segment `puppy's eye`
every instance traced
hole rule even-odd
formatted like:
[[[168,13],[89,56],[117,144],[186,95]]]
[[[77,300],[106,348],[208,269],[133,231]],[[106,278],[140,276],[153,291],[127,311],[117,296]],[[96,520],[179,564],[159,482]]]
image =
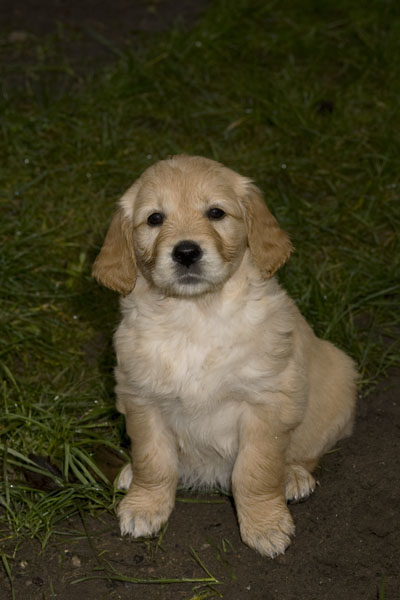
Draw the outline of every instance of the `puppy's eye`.
[[[226,214],[222,209],[215,207],[210,209],[207,212],[207,217],[211,220],[219,220],[223,219],[226,215]]]
[[[157,212],[150,214],[147,220],[148,225],[153,226],[161,226],[164,220],[164,215],[161,213]]]

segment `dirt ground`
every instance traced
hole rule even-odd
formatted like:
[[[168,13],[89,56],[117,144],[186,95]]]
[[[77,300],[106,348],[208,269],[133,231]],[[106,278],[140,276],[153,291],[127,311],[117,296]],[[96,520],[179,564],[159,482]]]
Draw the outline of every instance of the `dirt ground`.
[[[73,519],[59,528],[75,533],[73,538],[58,535],[53,537],[43,553],[36,542],[25,542],[19,547],[13,567],[15,598],[74,600],[78,597],[96,600],[137,598],[189,600],[194,597],[193,584],[145,585],[99,579],[73,584],[76,580],[98,573],[106,561],[119,572],[127,576],[147,579],[155,577],[207,577],[198,561],[190,554],[190,547],[194,548],[199,558],[222,584],[213,586],[226,600],[280,600],[394,600],[400,598],[399,450],[400,404],[398,397],[400,372],[392,372],[369,397],[360,399],[354,435],[324,458],[317,472],[319,484],[315,493],[308,501],[290,507],[296,524],[296,537],[285,555],[274,560],[260,557],[241,542],[233,506],[229,498],[210,496],[200,497],[213,503],[177,502],[161,545],[156,542],[140,542],[120,537],[116,518],[110,514],[97,518]],[[77,33],[80,48],[66,46],[63,51],[71,53],[71,61],[81,52],[95,63],[113,60],[113,54],[96,35],[104,36],[116,47],[123,47],[134,33],[141,30],[153,32],[168,28],[178,19],[190,26],[208,3],[204,0],[159,0],[139,2],[116,0],[112,3],[76,0],[3,0],[0,6],[2,29],[8,32],[8,60],[13,58],[12,43],[25,35],[44,35],[53,32],[59,23]],[[0,573],[0,599],[11,598],[10,586],[4,573]],[[84,528],[93,540],[90,545]],[[186,493],[179,498],[191,498]]]
[[[74,538],[55,535],[41,555],[38,543],[26,542],[19,548],[14,565],[14,585],[17,598],[75,600],[77,596],[93,600],[144,598],[152,600],[188,600],[194,596],[192,584],[144,585],[98,579],[72,584],[84,576],[92,576],[105,560],[121,574],[136,578],[208,577],[190,553],[190,546],[221,585],[215,587],[228,600],[340,600],[397,600],[400,596],[400,566],[399,471],[398,467],[400,414],[398,396],[400,374],[393,374],[367,399],[360,399],[356,429],[352,437],[342,442],[337,449],[324,457],[317,473],[319,485],[314,495],[304,503],[292,505],[291,509],[296,525],[296,536],[285,555],[272,560],[260,557],[241,542],[233,506],[229,498],[217,496],[199,496],[214,503],[185,503],[178,500],[160,547],[156,541],[142,542],[120,537],[116,518],[110,514],[98,518],[72,519],[70,523],[60,525],[60,530],[73,532]],[[0,579],[0,589],[8,589],[4,573]],[[178,498],[192,498],[183,492]],[[91,538],[91,545],[85,533],[85,527]]]

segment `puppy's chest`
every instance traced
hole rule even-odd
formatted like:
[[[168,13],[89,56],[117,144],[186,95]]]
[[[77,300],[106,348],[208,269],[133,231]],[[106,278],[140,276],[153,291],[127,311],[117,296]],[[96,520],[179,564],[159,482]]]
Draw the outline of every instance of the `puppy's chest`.
[[[138,322],[133,330],[133,352],[130,358],[130,368],[136,384],[143,388],[150,396],[162,397],[166,401],[179,399],[188,406],[193,402],[198,408],[198,403],[211,398],[215,401],[219,396],[231,393],[235,387],[235,382],[244,364],[248,362],[251,351],[252,340],[241,328],[217,319],[210,320],[197,318],[183,319],[178,327],[176,321],[168,322],[167,318],[161,323]]]

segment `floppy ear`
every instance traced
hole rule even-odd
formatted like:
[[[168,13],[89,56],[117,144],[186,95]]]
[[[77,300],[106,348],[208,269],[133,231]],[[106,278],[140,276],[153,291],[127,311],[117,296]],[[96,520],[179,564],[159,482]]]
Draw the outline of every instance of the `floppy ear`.
[[[254,262],[265,278],[272,277],[277,270],[285,263],[293,249],[293,247],[287,235],[279,226],[276,220],[269,211],[265,203],[260,190],[252,184],[247,184],[247,194],[242,201],[245,211],[245,220],[247,228],[248,238],[248,245]]]
[[[123,214],[122,209],[118,208],[111,222],[102,247],[99,254],[96,259],[92,269],[92,275],[103,285],[123,295],[127,295],[133,290],[136,280],[136,269],[133,246],[133,242],[132,227],[127,219]]]

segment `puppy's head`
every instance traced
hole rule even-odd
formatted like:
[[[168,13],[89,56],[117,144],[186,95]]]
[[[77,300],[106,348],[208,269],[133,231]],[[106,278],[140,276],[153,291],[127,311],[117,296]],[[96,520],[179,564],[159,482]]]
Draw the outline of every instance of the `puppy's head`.
[[[214,161],[199,157],[177,156],[158,163],[147,169],[121,199],[93,269],[93,275],[106,286],[125,295],[134,289],[137,268],[149,282],[169,295],[180,296],[196,296],[221,287],[236,270],[247,247],[263,277],[271,277],[286,260],[292,248],[289,240],[267,208],[258,189],[247,179]]]

